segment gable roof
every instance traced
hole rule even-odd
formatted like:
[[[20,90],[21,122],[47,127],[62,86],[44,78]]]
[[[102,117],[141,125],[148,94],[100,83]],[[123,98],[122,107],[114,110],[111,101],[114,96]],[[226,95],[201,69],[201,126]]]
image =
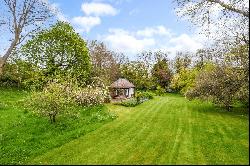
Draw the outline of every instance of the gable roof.
[[[109,86],[112,88],[134,88],[135,86],[130,82],[126,79],[120,78],[116,81],[114,82]]]

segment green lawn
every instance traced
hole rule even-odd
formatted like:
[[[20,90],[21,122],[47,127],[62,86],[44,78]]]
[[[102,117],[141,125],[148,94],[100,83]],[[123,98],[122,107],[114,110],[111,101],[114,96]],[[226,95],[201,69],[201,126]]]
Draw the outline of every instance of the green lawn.
[[[115,120],[106,124],[94,131],[89,133],[62,146],[51,150],[29,162],[31,164],[249,164],[249,123],[248,114],[239,112],[227,112],[214,107],[207,103],[191,102],[180,96],[176,95],[169,95],[162,97],[158,97],[133,108],[127,108],[120,106],[108,104],[108,108],[120,116]]]
[[[30,94],[29,93],[21,90],[15,89],[8,89],[0,88],[0,164],[23,164],[42,154],[46,152],[62,145],[88,133],[95,130],[100,127],[104,124],[113,120],[107,113],[103,107],[97,107],[90,109],[74,108],[79,111],[81,116],[77,119],[73,117],[58,117],[56,124],[50,124],[49,120],[45,117],[43,118],[35,116],[29,112],[25,111],[20,101]]]
[[[81,108],[78,108],[81,114],[80,118],[75,119],[71,117],[59,117],[55,125],[50,124],[47,118],[38,117],[24,110],[20,101],[24,99],[30,93],[16,89],[8,89],[0,88],[0,164],[111,164],[249,164],[249,131],[248,133],[249,123],[248,114],[238,110],[231,112],[226,112],[207,103],[202,103],[195,101],[191,102],[178,95],[167,95],[163,97],[159,97],[132,108],[125,107],[111,104],[107,104],[104,108],[100,107],[85,110]],[[107,112],[107,108],[119,116],[116,120],[112,120]]]

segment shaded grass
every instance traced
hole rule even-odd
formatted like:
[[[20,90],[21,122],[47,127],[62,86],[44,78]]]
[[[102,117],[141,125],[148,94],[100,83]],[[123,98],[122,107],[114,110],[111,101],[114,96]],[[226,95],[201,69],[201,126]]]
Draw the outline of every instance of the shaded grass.
[[[54,149],[36,158],[29,163],[36,164],[249,164],[249,125],[248,114],[234,111],[228,112],[215,107],[209,103],[194,101],[189,101],[178,95],[170,94],[163,97],[157,97],[133,108],[128,108],[110,104],[106,105],[113,111],[119,114],[119,118],[88,134],[62,146]]]
[[[0,142],[1,140],[0,149],[0,164],[22,164],[37,156],[42,154],[53,148],[58,147],[89,132],[93,131],[100,127],[107,122],[112,121],[113,117],[110,116],[106,107],[99,106],[92,108],[84,109],[80,107],[74,107],[75,111],[81,112],[79,118],[71,117],[58,117],[56,124],[50,124],[48,118],[44,117],[38,117],[29,112],[27,112],[19,101],[23,99],[30,94],[28,92],[17,89],[8,89],[0,88],[0,99],[1,103],[0,110]]]

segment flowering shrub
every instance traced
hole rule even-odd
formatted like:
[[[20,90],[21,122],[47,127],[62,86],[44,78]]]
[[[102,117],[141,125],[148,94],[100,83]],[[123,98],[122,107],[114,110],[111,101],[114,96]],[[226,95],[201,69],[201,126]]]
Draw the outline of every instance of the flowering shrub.
[[[78,104],[84,106],[88,106],[99,105],[103,103],[104,103],[104,95],[102,90],[98,88],[93,88],[89,86],[86,88],[85,88],[75,91],[75,99],[77,103]]]
[[[107,99],[109,95],[107,88],[103,87],[97,87],[89,85],[84,88],[77,86],[77,84],[65,82],[66,83],[59,83],[55,80],[48,83],[46,87],[40,92],[34,91],[31,96],[26,102],[26,106],[34,112],[40,115],[47,116],[50,118],[51,123],[54,123],[56,120],[56,115],[66,113],[70,115],[77,115],[77,112],[73,111],[73,107],[78,106],[76,105],[87,107],[102,105]]]
[[[85,88],[83,88],[75,91],[74,93],[74,97],[77,104],[84,106],[89,106],[100,105],[104,103],[107,96],[108,92],[107,90],[99,87],[88,86]]]
[[[44,91],[38,92],[34,91],[28,99],[25,104],[26,104],[26,108],[30,109],[36,114],[49,117],[51,123],[55,123],[56,119],[57,114],[68,113],[72,113],[69,108],[75,104],[73,99],[67,92],[66,87],[62,84],[60,84],[55,82],[51,82],[42,90]]]

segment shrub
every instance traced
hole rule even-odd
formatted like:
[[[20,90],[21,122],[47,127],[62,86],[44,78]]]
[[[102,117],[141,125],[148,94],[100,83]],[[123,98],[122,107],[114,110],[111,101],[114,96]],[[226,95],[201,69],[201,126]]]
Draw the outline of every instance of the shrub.
[[[157,86],[156,92],[155,90],[156,95],[161,96],[165,94],[165,89],[160,86]]]
[[[9,87],[19,87],[29,89],[34,89],[32,88],[41,89],[45,85],[46,81],[45,77],[39,69],[38,67],[30,63],[23,60],[17,59],[14,58],[16,57],[12,57],[11,62],[9,62],[4,66],[4,70],[3,75],[0,76],[0,86]]]
[[[65,88],[67,88],[63,85],[55,82],[51,82],[42,90],[44,91],[39,92],[33,91],[31,95],[26,102],[26,108],[30,109],[36,114],[43,116],[49,117],[51,123],[55,123],[57,115],[65,113],[69,113],[70,115],[70,108],[74,105],[74,101],[71,96]]]
[[[76,103],[82,106],[89,106],[100,105],[104,103],[105,101],[108,102],[108,93],[107,88],[103,88],[105,89],[99,87],[87,86],[86,88],[82,88],[77,90],[74,92],[74,96]]]
[[[182,93],[180,94],[185,94],[188,90],[194,87],[196,77],[199,73],[199,72],[198,68],[189,69],[183,68],[184,69],[180,69],[180,72],[174,75],[171,81],[170,88],[175,91],[178,92]]]
[[[140,103],[150,99],[153,99],[154,94],[150,92],[142,92],[138,91],[135,96],[137,102]]]
[[[149,92],[145,91],[147,92],[142,92],[142,97],[148,99],[153,99],[154,98],[154,94],[151,92]]]
[[[152,99],[153,99],[153,95],[154,97],[153,93],[149,92],[142,92],[138,91],[135,96],[136,97],[122,102],[116,103],[114,104],[119,105],[121,105],[127,107],[134,107],[142,103],[147,100]]]
[[[40,115],[46,116],[50,117],[51,123],[54,123],[58,114],[62,114],[67,113],[65,114],[74,115],[78,112],[72,112],[72,108],[78,105],[79,106],[89,107],[101,105],[105,102],[109,102],[109,95],[107,87],[96,87],[92,85],[88,85],[88,86],[84,88],[80,87],[74,82],[68,83],[70,82],[64,82],[60,83],[54,80],[48,83],[46,87],[40,92],[33,91],[32,95],[27,101],[26,106],[34,112]]]
[[[241,89],[242,83],[241,73],[236,70],[236,69],[223,66],[217,66],[211,70],[208,70],[203,72],[197,77],[195,87],[186,93],[186,97],[190,99],[198,98],[200,99],[212,101],[214,103],[227,108],[228,112],[230,110],[233,105],[233,104],[237,99],[237,95]]]
[[[4,75],[0,76],[0,86],[3,87],[18,87],[19,83],[19,81],[11,75],[7,74],[2,74]]]

